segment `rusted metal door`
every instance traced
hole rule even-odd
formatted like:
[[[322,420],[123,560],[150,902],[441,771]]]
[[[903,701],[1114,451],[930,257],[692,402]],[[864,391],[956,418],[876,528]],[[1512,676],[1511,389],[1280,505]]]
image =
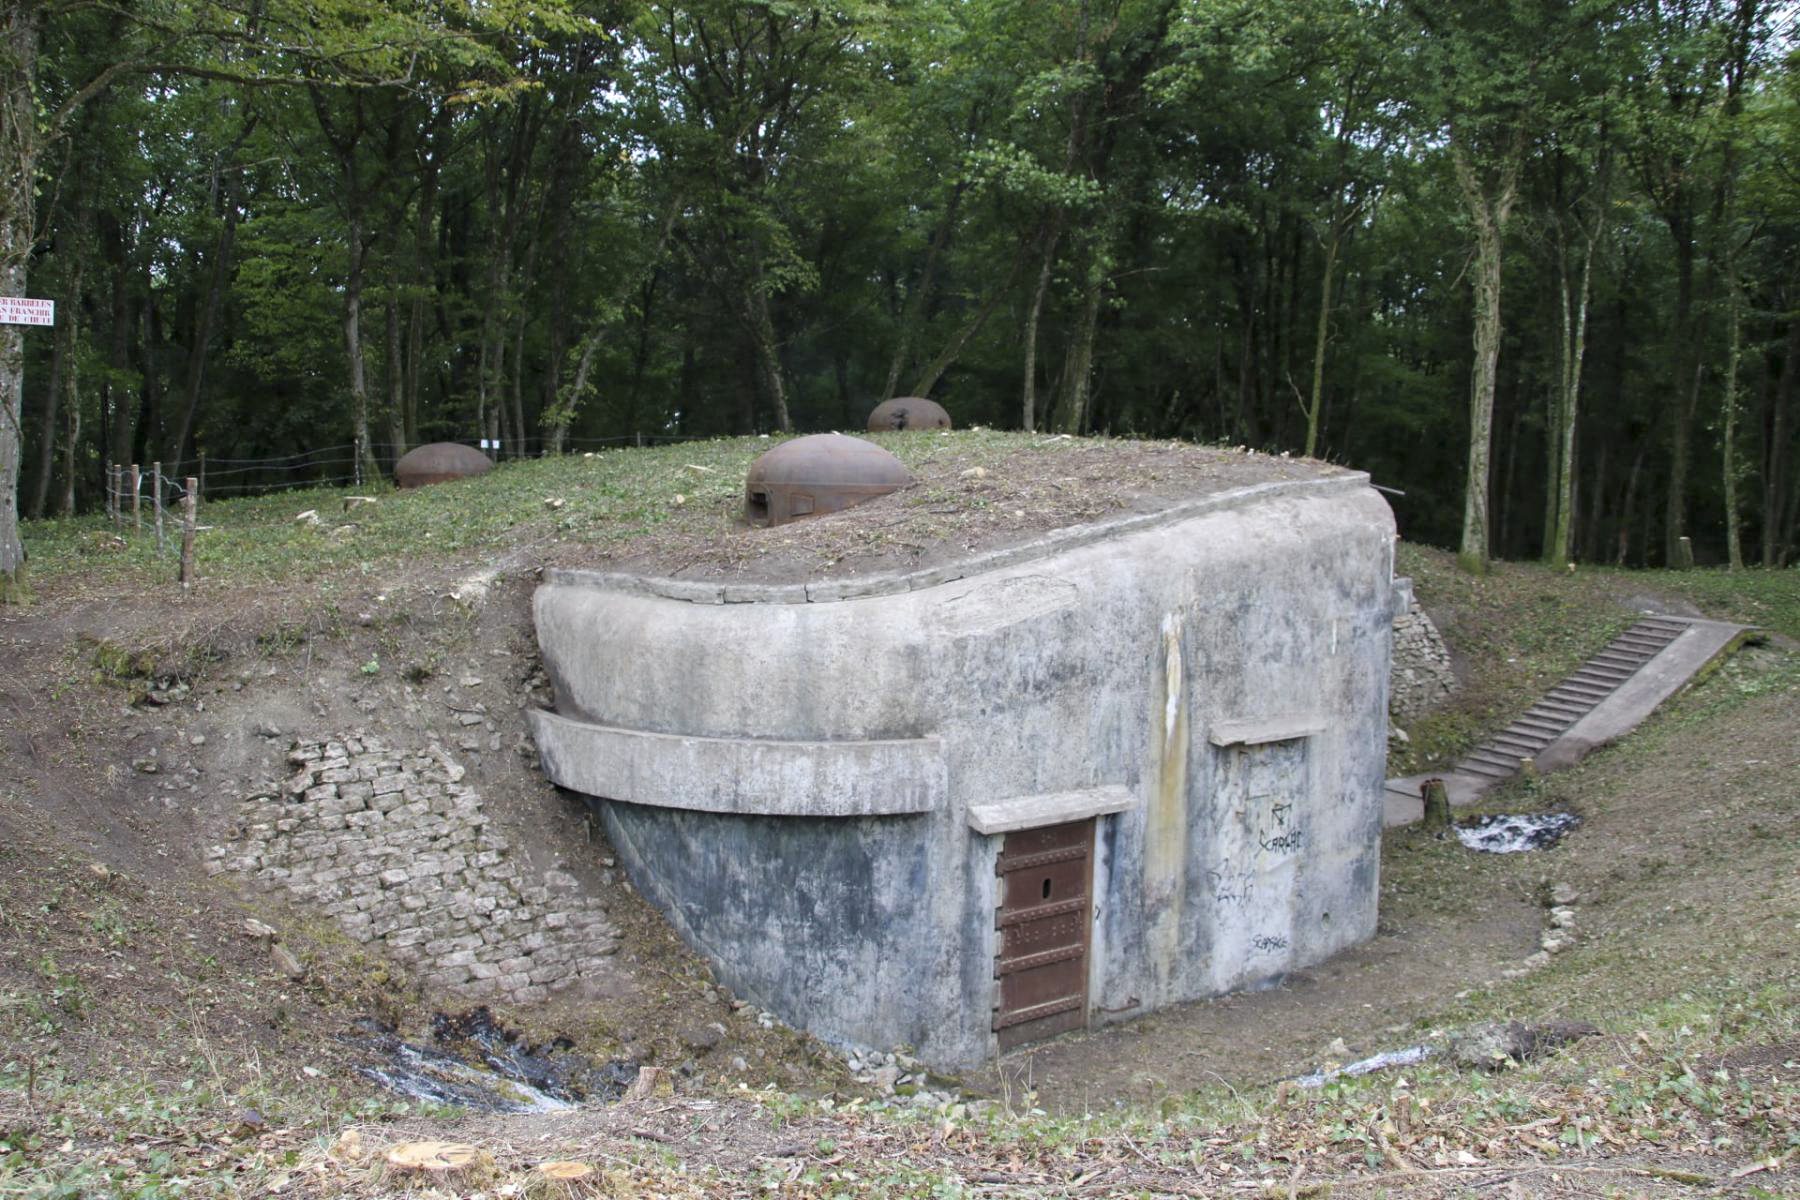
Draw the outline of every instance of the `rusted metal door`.
[[[1087,987],[1095,820],[1091,819],[1008,833],[996,863],[999,945],[996,966],[998,1001],[993,1025],[1001,1050],[1085,1026],[1087,1015]]]

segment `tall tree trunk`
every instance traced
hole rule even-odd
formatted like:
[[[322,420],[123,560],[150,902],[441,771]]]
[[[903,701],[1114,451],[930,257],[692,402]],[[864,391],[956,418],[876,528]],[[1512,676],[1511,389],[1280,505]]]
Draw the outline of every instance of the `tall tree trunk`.
[[[969,342],[979,333],[1005,296],[1009,294],[1029,254],[1029,241],[1021,245],[1004,280],[994,284],[983,298],[975,313],[962,325],[933,360],[925,366],[911,386],[909,395],[928,397],[946,371],[957,361]]]
[[[1330,223],[1326,242],[1318,310],[1316,318],[1310,396],[1305,412],[1306,428],[1304,455],[1310,458],[1316,456],[1322,409],[1324,369],[1328,340],[1334,270],[1342,238],[1342,225],[1334,216]]]
[[[1062,213],[1060,208],[1049,218],[1042,235],[1042,250],[1038,275],[1027,312],[1023,334],[1024,340],[1021,399],[1022,429],[1028,433],[1036,430],[1036,409],[1037,342],[1042,310],[1049,287],[1058,243],[1061,235]]]
[[[501,392],[498,381],[502,378],[504,351],[504,332],[502,323],[503,285],[508,272],[499,263],[500,249],[498,236],[491,231],[489,250],[491,261],[481,324],[477,369],[477,421],[480,439],[489,442],[499,442]],[[493,455],[500,457],[498,448]]]
[[[629,426],[635,433],[640,427],[642,391],[651,349],[652,318],[661,271],[659,266],[654,268],[641,289],[639,306],[640,316],[633,354],[632,376],[628,388],[625,408]]]
[[[1681,543],[1687,532],[1687,498],[1692,426],[1704,364],[1700,351],[1700,332],[1694,304],[1695,249],[1691,223],[1678,217],[1668,220],[1669,231],[1675,243],[1677,275],[1675,370],[1672,381],[1674,395],[1669,410],[1670,461],[1665,494],[1665,565],[1674,566],[1682,561]]]
[[[53,335],[52,358],[40,423],[41,430],[37,475],[33,489],[33,496],[28,510],[32,518],[41,519],[45,514],[54,473],[55,452],[58,441],[59,410],[64,373],[71,366],[70,359],[74,347],[68,335],[79,289],[79,265],[71,264],[73,286],[60,303],[60,317]]]
[[[225,187],[224,192],[224,221],[213,255],[206,296],[196,315],[187,373],[182,414],[176,437],[170,447],[172,462],[166,462],[172,475],[180,475],[199,406],[212,333],[229,275],[239,211],[230,188]]]
[[[34,198],[39,144],[34,81],[41,9],[38,4],[15,2],[0,8],[0,300],[26,296],[28,264],[34,240]],[[23,325],[0,324],[0,604],[29,600],[23,547],[18,526],[18,481],[22,445]]]
[[[1615,564],[1622,567],[1628,564],[1630,541],[1630,529],[1635,507],[1642,467],[1645,459],[1646,448],[1640,446],[1630,469],[1619,512]]]
[[[436,279],[433,250],[436,243],[437,198],[443,157],[441,140],[448,125],[448,108],[439,107],[422,142],[418,171],[419,191],[415,208],[410,282],[412,291],[408,304],[402,408],[405,445],[415,444],[419,440],[418,411],[422,386],[424,350],[432,311],[429,296]]]
[[[782,432],[791,432],[793,427],[788,407],[786,388],[767,290],[762,284],[760,263],[757,272],[756,286],[750,299],[753,322],[751,332],[755,352],[774,411],[777,428]]]
[[[1601,534],[1610,456],[1613,440],[1609,438],[1600,438],[1596,465],[1588,491],[1595,499],[1592,503],[1584,505],[1586,512],[1586,529],[1581,540],[1583,558],[1589,561],[1602,561],[1604,557]]]
[[[1739,491],[1740,465],[1736,447],[1738,414],[1738,382],[1742,349],[1742,296],[1736,266],[1734,235],[1727,227],[1722,267],[1727,309],[1727,359],[1722,401],[1723,413],[1721,440],[1723,497],[1726,511],[1728,565],[1731,571],[1741,571],[1744,566]]]
[[[524,353],[526,314],[522,309],[514,318],[513,351],[509,387],[509,398],[514,449],[513,457],[527,457],[529,453],[522,398],[523,394]]]
[[[1792,414],[1796,398],[1800,393],[1800,311],[1788,321],[1782,368],[1774,390],[1769,432],[1764,456],[1761,555],[1762,566],[1769,567],[1781,565],[1786,497],[1784,483]]]
[[[388,277],[388,293],[384,305],[385,337],[384,374],[388,397],[387,418],[392,457],[396,462],[409,448],[405,417],[406,396],[403,343],[398,298],[399,287],[397,272],[390,269]]]
[[[135,430],[135,417],[140,403],[120,382],[130,370],[132,333],[137,317],[130,290],[130,267],[120,224],[108,213],[100,216],[102,249],[110,268],[111,278],[110,289],[109,372],[102,384],[101,400],[103,424],[102,469],[127,459]]]
[[[637,343],[634,355],[634,375],[626,411],[628,432],[638,433],[638,400],[649,351],[652,316],[663,256],[671,239],[681,206],[680,196],[674,196],[666,210],[655,251],[650,257],[650,273],[641,285]],[[612,321],[610,305],[601,304],[591,327],[583,337],[577,354],[578,362],[573,383],[567,388],[558,390],[547,434],[553,456],[561,453],[569,429],[586,395],[592,359]],[[685,420],[688,405],[687,388],[692,368],[692,346],[689,342],[684,357],[681,409]]]
[[[581,345],[574,377],[558,406],[556,419],[551,422],[549,428],[547,454],[553,457],[562,455],[566,435],[576,407],[586,391],[594,356],[600,345],[607,326],[602,322],[595,325]]]
[[[1512,395],[1510,405],[1500,405],[1498,394],[1495,403],[1503,411],[1510,406],[1511,419],[1503,445],[1503,464],[1500,484],[1495,490],[1498,511],[1493,523],[1494,529],[1492,543],[1498,557],[1507,557],[1515,540],[1510,536],[1514,502],[1518,455],[1521,439],[1519,435],[1526,403],[1518,394],[1523,390],[1516,372],[1508,380]]]
[[[70,297],[65,322],[66,363],[63,378],[64,400],[63,474],[64,488],[60,509],[61,514],[65,519],[74,515],[77,484],[77,458],[82,416],[79,387],[79,367],[80,303],[83,269],[81,259],[77,257],[69,290]]]
[[[1063,370],[1062,400],[1057,427],[1059,431],[1079,435],[1085,432],[1088,419],[1092,365],[1098,318],[1105,276],[1106,252],[1103,246],[1097,245],[1091,249],[1079,320],[1066,352]]]
[[[355,463],[360,482],[365,483],[380,478],[379,468],[374,459],[369,429],[369,402],[364,354],[361,331],[361,310],[367,249],[360,217],[354,215],[348,220],[349,264],[346,278],[343,329],[349,374]]]
[[[1561,336],[1559,348],[1559,375],[1552,418],[1548,475],[1555,489],[1546,509],[1545,561],[1556,566],[1571,561],[1575,503],[1575,453],[1581,379],[1584,360],[1593,263],[1604,214],[1605,196],[1604,191],[1592,227],[1584,231],[1584,256],[1578,285],[1571,298],[1568,259],[1560,225],[1556,231]]]
[[[159,450],[163,433],[163,393],[160,352],[164,342],[164,335],[161,308],[151,287],[150,270],[145,268],[144,339],[141,350],[142,398],[137,437],[130,449],[142,448],[142,453],[120,455],[120,464],[130,461],[154,461],[165,458]]]
[[[1457,562],[1466,570],[1483,573],[1488,565],[1490,527],[1488,498],[1492,441],[1492,423],[1501,333],[1501,275],[1504,231],[1516,193],[1522,146],[1511,148],[1498,169],[1498,184],[1492,197],[1488,194],[1465,150],[1452,142],[1452,162],[1475,229],[1477,246],[1472,278],[1474,297],[1474,363],[1471,382],[1470,437],[1463,527]]]
[[[895,396],[900,376],[911,357],[926,307],[935,286],[939,262],[950,240],[966,184],[960,182],[954,186],[932,237],[918,281],[908,296],[901,317],[899,335],[889,362],[880,400],[884,401]]]
[[[498,459],[501,451],[497,444],[500,440],[498,395],[493,393],[492,387],[501,368],[503,342],[493,335],[492,330],[484,328],[478,364],[477,421],[480,439],[489,444],[493,456]]]

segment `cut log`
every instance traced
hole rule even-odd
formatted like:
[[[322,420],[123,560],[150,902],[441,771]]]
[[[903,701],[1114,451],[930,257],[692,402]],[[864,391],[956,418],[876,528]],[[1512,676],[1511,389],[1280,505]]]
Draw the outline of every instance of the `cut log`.
[[[459,1172],[482,1166],[489,1157],[477,1147],[469,1144],[443,1141],[420,1141],[395,1144],[386,1151],[385,1159],[389,1165],[400,1170],[434,1173]]]

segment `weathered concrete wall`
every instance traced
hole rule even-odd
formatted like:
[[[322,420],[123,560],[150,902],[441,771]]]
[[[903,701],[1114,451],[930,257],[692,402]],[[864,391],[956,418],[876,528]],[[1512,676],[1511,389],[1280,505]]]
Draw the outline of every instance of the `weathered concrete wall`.
[[[555,574],[535,598],[536,624],[561,715],[533,721],[548,773],[559,781],[609,779],[602,815],[632,877],[740,993],[821,1036],[866,1045],[912,1044],[926,1061],[956,1067],[993,1053],[996,852],[992,804],[1089,795],[1099,819],[1089,997],[1095,1024],[1269,979],[1368,936],[1374,928],[1392,609],[1392,514],[1361,476],[1265,485],[1059,542],[966,579],[917,578],[859,598],[808,604],[806,588],[762,590],[760,603],[698,604],[577,572]],[[816,789],[712,787],[731,802],[694,805],[642,764],[625,773],[583,756],[617,738],[573,732],[568,723],[639,735],[633,754],[666,743],[670,762],[745,761],[764,743],[902,743],[941,755],[942,794],[908,807],[862,807],[849,817]]]

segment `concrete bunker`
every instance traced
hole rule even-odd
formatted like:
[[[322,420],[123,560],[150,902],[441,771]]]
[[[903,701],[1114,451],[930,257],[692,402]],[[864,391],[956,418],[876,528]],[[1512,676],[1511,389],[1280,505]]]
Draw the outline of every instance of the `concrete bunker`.
[[[852,579],[740,585],[583,570],[550,571],[533,607],[557,708],[530,714],[546,773],[591,798],[630,877],[736,992],[829,1041],[885,1048],[904,1044],[938,1067],[968,1067],[1018,1043],[1131,1018],[1174,1003],[1267,983],[1370,936],[1375,928],[1393,594],[1393,516],[1363,474],[1299,463],[1289,479],[1224,478],[1212,492],[1083,524],[913,572]]]

